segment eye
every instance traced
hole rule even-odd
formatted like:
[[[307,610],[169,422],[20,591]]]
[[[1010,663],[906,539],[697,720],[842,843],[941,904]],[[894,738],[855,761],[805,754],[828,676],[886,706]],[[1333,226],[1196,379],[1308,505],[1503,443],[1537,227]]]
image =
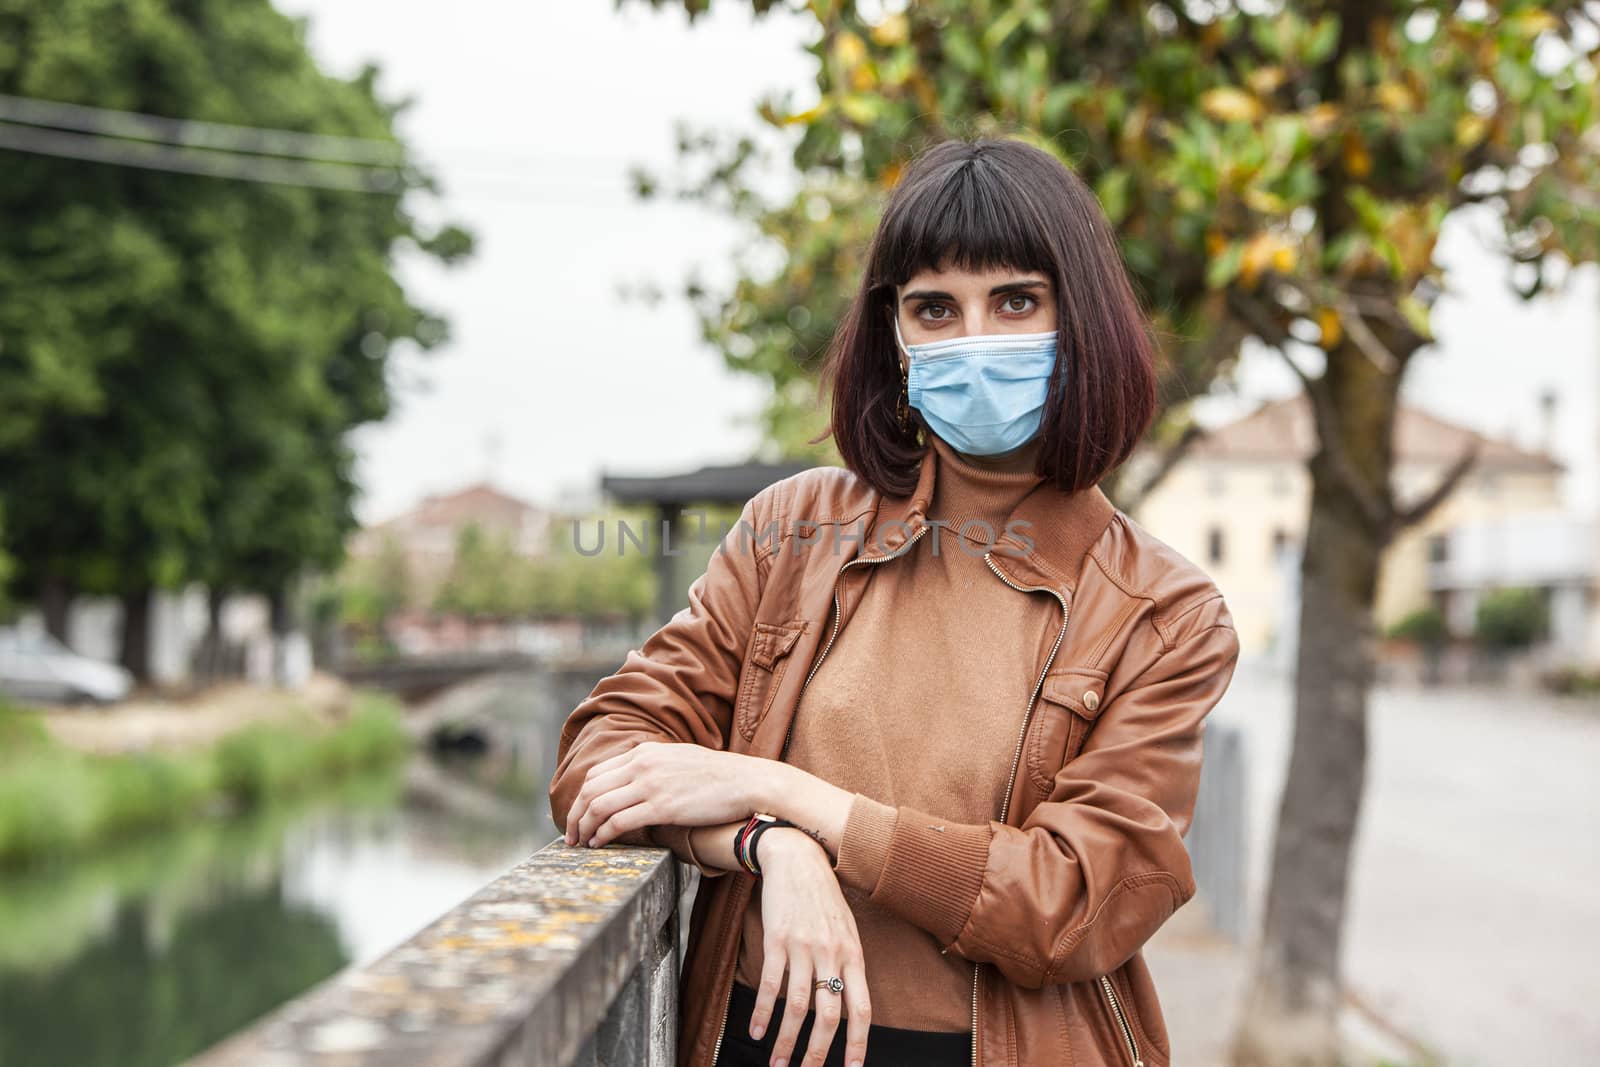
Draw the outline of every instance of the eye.
[[[935,309],[948,312],[950,310],[946,305],[932,302],[927,302],[919,305],[916,309],[916,314],[921,316],[924,311]],[[947,313],[946,315],[933,316],[929,317],[931,321],[941,321],[950,317]]]
[[[1005,299],[1004,306],[1010,310],[1017,312],[1024,312],[1030,310],[1039,303],[1038,299],[1028,294],[1022,293],[1013,293]],[[1021,307],[1013,306],[1013,301],[1022,301],[1027,302]]]

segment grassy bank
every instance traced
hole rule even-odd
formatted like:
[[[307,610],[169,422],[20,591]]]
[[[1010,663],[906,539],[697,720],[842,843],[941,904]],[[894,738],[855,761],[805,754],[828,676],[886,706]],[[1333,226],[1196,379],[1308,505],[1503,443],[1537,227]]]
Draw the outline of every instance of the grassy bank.
[[[318,729],[284,722],[246,726],[206,749],[117,755],[91,755],[71,749],[51,737],[36,716],[0,704],[0,866],[14,866],[77,852],[130,833],[168,826],[197,816],[234,812],[395,760],[409,749],[398,704],[378,694],[357,694],[350,716],[335,726]]]

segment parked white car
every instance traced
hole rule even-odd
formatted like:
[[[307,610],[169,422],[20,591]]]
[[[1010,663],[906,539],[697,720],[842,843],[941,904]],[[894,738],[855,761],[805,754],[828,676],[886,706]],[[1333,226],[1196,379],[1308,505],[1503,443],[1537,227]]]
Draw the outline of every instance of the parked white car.
[[[135,681],[130,672],[120,666],[77,654],[44,631],[14,627],[0,627],[0,691],[20,701],[38,703],[112,702],[126,698]]]

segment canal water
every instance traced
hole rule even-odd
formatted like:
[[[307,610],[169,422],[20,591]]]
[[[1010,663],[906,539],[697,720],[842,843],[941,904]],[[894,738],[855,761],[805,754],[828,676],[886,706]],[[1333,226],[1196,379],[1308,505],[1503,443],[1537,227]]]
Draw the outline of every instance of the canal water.
[[[492,794],[419,756],[410,767],[354,782],[294,805],[270,808],[241,819],[203,820],[180,830],[118,845],[56,868],[0,877],[0,1066],[21,1067],[166,1067],[200,1051],[347,965],[371,962],[555,836],[546,797],[535,790]],[[440,781],[480,801],[463,808],[441,800]]]
[[[432,736],[471,739],[473,755],[444,759],[418,753],[406,765],[287,804],[270,805],[242,817],[199,819],[177,830],[131,839],[47,869],[0,875],[0,1067],[167,1067],[199,1052],[345,967],[372,962],[560,834],[549,812],[548,790],[561,723],[606,671],[582,665],[480,676],[410,711]]]

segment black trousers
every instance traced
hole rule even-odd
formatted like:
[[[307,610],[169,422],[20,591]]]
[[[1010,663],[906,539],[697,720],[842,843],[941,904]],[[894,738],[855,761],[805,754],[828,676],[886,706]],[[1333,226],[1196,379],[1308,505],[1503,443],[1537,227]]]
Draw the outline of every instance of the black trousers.
[[[971,1031],[943,1032],[896,1028],[870,1024],[864,1067],[968,1067],[971,1059]],[[785,1008],[782,999],[775,1001],[770,1021],[760,1040],[750,1038],[749,1023],[757,998],[757,991],[736,980],[733,984],[726,1025],[716,1067],[768,1067]],[[825,1067],[846,1067],[847,1019],[841,1018],[825,1060]],[[809,1044],[816,1012],[808,1010],[788,1057],[790,1064],[799,1064]]]

